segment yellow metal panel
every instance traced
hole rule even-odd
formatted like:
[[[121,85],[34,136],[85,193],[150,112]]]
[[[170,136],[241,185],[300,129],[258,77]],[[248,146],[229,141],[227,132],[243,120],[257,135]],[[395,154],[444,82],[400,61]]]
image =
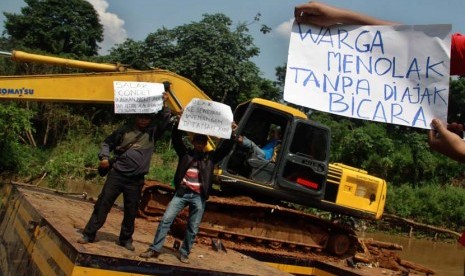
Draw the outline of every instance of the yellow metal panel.
[[[121,276],[140,275],[144,275],[146,274],[131,273],[115,271],[99,269],[97,268],[91,268],[87,267],[75,266],[75,267],[71,275],[74,276],[88,276],[92,275],[105,276]]]
[[[31,246],[28,250],[31,256],[33,261],[39,269],[41,271],[42,275],[52,276],[53,275],[57,275],[56,271],[52,268],[45,258],[44,259],[43,251],[39,250],[35,250],[36,248]]]
[[[250,102],[255,103],[263,105],[268,106],[274,109],[279,110],[292,115],[295,117],[301,118],[303,119],[307,119],[307,116],[301,111],[291,107],[275,102],[263,99],[257,98],[254,99]]]
[[[322,270],[317,268],[315,268],[314,273],[314,275],[319,276],[335,276],[338,274],[333,274]]]
[[[335,203],[338,205],[373,214],[375,218],[379,219],[383,213],[386,196],[386,182],[382,179],[369,175],[365,171],[352,169],[349,167],[343,167],[342,174],[340,180],[341,181]],[[372,200],[372,195],[375,195],[375,201]]]
[[[29,234],[22,224],[19,220],[15,220],[14,225],[16,232],[22,241],[33,261],[36,265],[43,275],[56,275],[55,271],[52,268],[48,263],[47,260],[43,258],[43,253],[38,250],[34,250],[35,248],[31,238]],[[21,215],[27,214],[28,217],[30,215],[21,206],[18,213]]]
[[[314,267],[297,266],[293,265],[274,263],[267,262],[266,264],[285,272],[293,274],[304,275],[325,276],[334,276],[335,274],[330,273]]]
[[[48,232],[43,226],[35,244],[39,246],[35,249],[41,248],[37,251],[43,251],[42,254],[45,255],[49,255],[58,264],[61,269],[66,275],[70,275],[74,268],[74,264],[62,251],[57,245],[50,237]]]
[[[365,170],[358,168],[354,167],[341,163],[334,163],[329,165],[334,168],[338,167],[340,168],[347,169],[358,172],[366,174],[368,174],[369,173]]]
[[[28,223],[32,220],[32,216],[30,214],[24,207],[21,203],[23,202],[19,200],[17,201],[16,202],[17,206],[16,207],[18,213],[23,220],[27,223]]]
[[[380,190],[379,196],[380,196],[379,202],[379,206],[378,210],[376,214],[376,219],[380,219],[381,218],[384,211],[386,201],[387,191],[387,184],[385,180],[382,180],[382,185],[379,190]]]
[[[97,63],[75,60],[56,57],[47,56],[28,53],[20,51],[12,51],[12,60],[15,61],[32,62],[63,66],[77,68],[94,71],[102,71],[106,72],[121,71],[125,71],[125,67],[119,65],[111,64]]]
[[[4,193],[1,198],[2,198],[2,205],[0,207],[2,206],[6,206],[8,200],[12,190],[12,186],[10,185],[5,185],[3,189],[2,190]]]
[[[31,237],[30,236],[20,221],[16,220],[15,220],[13,224],[14,228],[15,228],[18,235],[23,243],[25,247],[29,247],[27,246],[30,245],[31,241]],[[27,248],[28,250],[30,249],[28,248]]]
[[[43,275],[56,275],[56,272],[47,261],[49,257],[53,258],[56,264],[58,264],[65,274],[68,275],[72,272],[74,265],[72,261],[68,258],[48,235],[46,227],[37,227],[34,229],[26,229],[23,222],[27,224],[32,220],[32,217],[28,211],[21,202],[19,199],[15,204],[20,204],[17,208],[17,217],[22,220],[15,219],[13,226],[32,259]],[[37,239],[33,241],[31,232],[28,230],[34,230],[34,235]],[[8,213],[12,214],[14,211],[11,207]]]

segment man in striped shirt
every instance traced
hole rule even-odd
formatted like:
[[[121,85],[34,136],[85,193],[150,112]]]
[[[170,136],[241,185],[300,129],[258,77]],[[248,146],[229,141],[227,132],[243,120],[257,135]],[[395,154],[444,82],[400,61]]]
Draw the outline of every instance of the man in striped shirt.
[[[139,255],[143,258],[157,258],[161,251],[167,234],[176,216],[187,206],[189,206],[189,219],[184,240],[179,250],[179,258],[182,263],[189,263],[188,257],[194,243],[203,215],[205,209],[205,205],[210,193],[212,181],[214,165],[225,157],[234,144],[233,140],[225,140],[216,150],[204,152],[207,142],[208,136],[200,134],[195,134],[193,138],[193,149],[188,149],[184,144],[182,140],[182,132],[175,127],[172,133],[172,141],[174,149],[179,157],[179,161],[174,178],[174,183],[176,190],[175,194],[168,206],[159,224],[152,244],[146,252]],[[237,126],[233,122],[233,131]]]

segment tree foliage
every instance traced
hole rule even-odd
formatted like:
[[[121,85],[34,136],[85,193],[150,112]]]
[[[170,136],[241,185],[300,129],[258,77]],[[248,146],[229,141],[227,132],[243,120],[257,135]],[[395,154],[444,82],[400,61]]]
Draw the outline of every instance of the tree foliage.
[[[19,14],[4,13],[6,17],[4,34],[0,39],[1,50],[16,49],[28,49],[36,53],[48,55],[59,55],[63,57],[80,58],[97,54],[98,47],[97,43],[103,40],[103,27],[99,22],[98,15],[91,4],[83,0],[69,0],[65,1],[51,0],[25,0],[26,5]],[[93,133],[90,124],[97,113],[93,107],[58,103],[19,103],[0,103],[0,113],[3,118],[11,118],[1,122],[8,122],[8,128],[0,123],[0,146],[1,156],[9,156],[1,161],[0,167],[15,171],[25,172],[22,168],[28,165],[28,159],[33,162],[38,152],[38,146],[43,148],[56,145],[67,136],[69,130],[80,130],[84,133]],[[8,59],[0,59],[0,75],[69,73],[76,70],[28,62],[13,62]],[[34,171],[30,165],[29,171]]]
[[[0,157],[0,171],[7,170],[11,170],[16,171],[16,170],[24,160],[23,155],[23,150],[20,149],[20,145],[25,143],[27,139],[25,136],[25,132],[31,132],[32,130],[31,118],[33,117],[34,113],[30,111],[18,108],[18,104],[14,102],[5,102],[0,104],[0,128]]]
[[[21,14],[4,13],[6,18],[5,25],[6,32],[17,48],[21,45],[22,48],[37,49],[54,54],[72,53],[79,57],[96,55],[99,48],[97,43],[103,41],[103,27],[100,23],[97,13],[93,7],[89,2],[82,0],[25,0],[26,6],[21,9]]]
[[[451,81],[450,85],[449,96],[448,122],[456,122],[465,123],[465,113],[463,108],[465,105],[465,78],[459,78],[461,79]]]
[[[421,223],[431,224],[461,232],[465,221],[465,216],[463,215],[465,211],[465,189],[447,185],[433,185],[429,184],[418,187],[413,187],[410,185],[405,184],[400,186],[389,186],[386,207],[386,212],[406,218],[413,219]]]

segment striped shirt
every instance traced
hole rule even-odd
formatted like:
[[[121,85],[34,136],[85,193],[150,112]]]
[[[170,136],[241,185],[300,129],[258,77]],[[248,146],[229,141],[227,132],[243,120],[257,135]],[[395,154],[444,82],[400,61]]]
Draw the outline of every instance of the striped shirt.
[[[197,193],[200,193],[201,186],[199,180],[199,171],[197,167],[197,161],[193,161],[189,169],[187,171],[183,179],[182,184],[186,186],[193,191]]]

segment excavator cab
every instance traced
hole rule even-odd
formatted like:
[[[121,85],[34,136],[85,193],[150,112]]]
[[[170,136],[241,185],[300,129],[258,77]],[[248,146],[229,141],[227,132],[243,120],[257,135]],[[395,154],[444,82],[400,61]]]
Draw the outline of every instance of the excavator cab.
[[[308,204],[308,200],[319,200],[323,198],[326,184],[326,176],[328,169],[330,137],[330,129],[323,125],[308,120],[303,113],[295,109],[269,101],[261,99],[254,99],[238,106],[234,113],[234,118],[238,125],[237,135],[246,137],[258,146],[263,148],[271,138],[270,133],[276,135],[279,130],[279,139],[270,158],[258,158],[250,148],[246,148],[239,143],[234,146],[230,153],[220,164],[216,174],[222,186],[240,187],[260,195],[266,194],[270,199],[277,200],[299,201]]]
[[[281,139],[274,158],[268,160],[254,156],[254,152],[241,146],[237,142],[230,152],[218,165],[215,171],[216,183],[220,184],[222,190],[245,193],[260,201],[275,203],[280,200],[318,208],[335,213],[364,218],[379,219],[382,215],[386,199],[387,187],[385,180],[369,175],[366,171],[339,163],[329,163],[330,151],[330,129],[326,126],[308,119],[305,114],[298,110],[275,102],[257,98],[237,106],[234,115],[234,119],[238,125],[237,135],[246,137],[260,147],[266,144],[270,130],[278,127],[281,131]]]

